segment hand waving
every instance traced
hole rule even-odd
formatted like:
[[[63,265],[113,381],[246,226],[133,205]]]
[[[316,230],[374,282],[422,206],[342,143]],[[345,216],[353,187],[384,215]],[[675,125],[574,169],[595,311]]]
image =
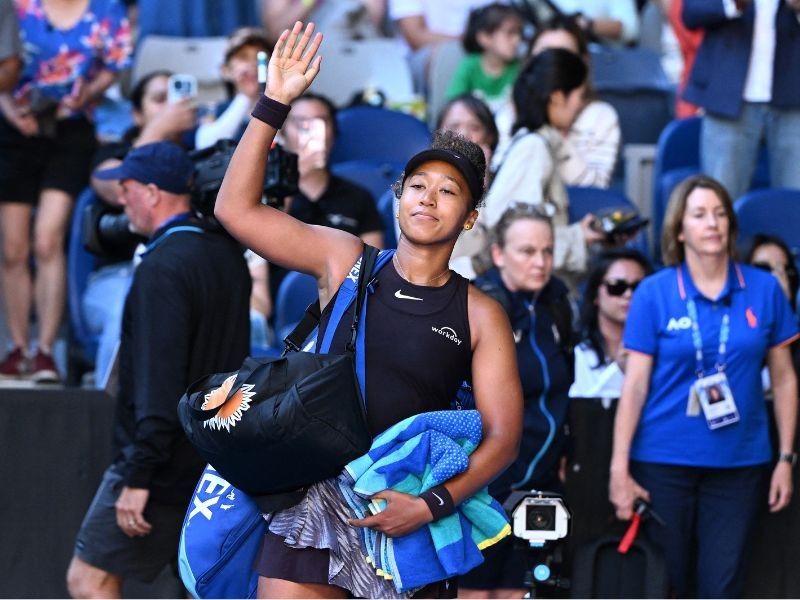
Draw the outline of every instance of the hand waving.
[[[297,21],[291,31],[285,29],[278,40],[268,65],[268,73],[265,94],[272,99],[288,104],[301,95],[310,85],[319,72],[321,61],[321,56],[315,56],[322,41],[322,33],[317,33],[311,40],[314,30],[314,24],[309,22],[298,42],[298,37],[303,29],[303,24]]]

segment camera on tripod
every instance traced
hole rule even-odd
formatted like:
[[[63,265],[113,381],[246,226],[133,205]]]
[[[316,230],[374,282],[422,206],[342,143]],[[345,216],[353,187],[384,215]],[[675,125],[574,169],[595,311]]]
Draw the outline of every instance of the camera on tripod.
[[[504,504],[505,511],[511,515],[513,535],[517,538],[520,546],[527,545],[528,568],[526,572],[525,584],[530,590],[528,597],[536,598],[538,587],[545,587],[557,590],[569,590],[571,583],[568,579],[560,575],[563,559],[563,549],[558,542],[569,535],[571,515],[562,497],[554,493],[532,490],[512,492]]]
[[[525,540],[532,546],[542,546],[546,543],[568,537],[571,515],[562,497],[553,493],[533,490],[513,492],[505,502],[504,507],[511,516],[512,522],[512,530],[515,537]]]

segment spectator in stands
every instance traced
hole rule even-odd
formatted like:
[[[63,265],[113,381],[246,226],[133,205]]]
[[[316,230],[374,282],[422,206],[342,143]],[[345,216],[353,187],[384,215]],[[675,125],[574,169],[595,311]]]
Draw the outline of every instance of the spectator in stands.
[[[481,6],[488,4],[493,0],[397,0],[388,0],[389,15],[396,25],[398,31],[411,50],[409,60],[416,91],[425,96],[427,92],[427,75],[430,58],[437,44],[460,39],[465,31],[470,11]]]
[[[328,38],[350,39],[357,40],[374,37],[380,37],[387,34],[386,23],[387,0],[305,0],[301,2],[294,0],[261,0],[263,23],[270,42],[274,43],[282,31],[293,26],[296,21],[312,21],[321,32]]]
[[[474,143],[478,144],[483,149],[488,165],[497,146],[499,134],[490,109],[486,103],[471,94],[463,94],[448,101],[442,109],[437,120],[436,130],[450,130],[458,133]],[[486,185],[490,182],[490,176],[487,171]]]
[[[723,184],[732,198],[738,198],[748,190],[755,167],[761,142],[765,138],[769,155],[770,181],[773,187],[800,188],[800,171],[797,167],[800,156],[800,79],[786,74],[795,72],[800,51],[800,2],[793,0],[766,2],[747,0],[728,2],[724,0],[684,0],[683,21],[689,29],[705,29],[705,34],[683,97],[704,109],[700,148],[702,171]]]
[[[772,512],[783,510],[791,499],[797,405],[797,381],[788,345],[797,337],[797,323],[775,277],[732,260],[737,230],[736,216],[726,189],[716,181],[701,175],[686,179],[671,196],[664,223],[662,252],[667,268],[643,281],[633,296],[622,342],[628,353],[622,395],[618,403],[610,477],[610,496],[620,519],[630,519],[636,497],[649,499],[666,524],[646,521],[648,536],[665,554],[670,581],[679,597],[742,597],[748,537],[762,501],[767,466],[772,457],[760,371],[766,360],[773,383],[775,419],[778,431],[780,458],[772,472],[767,501]],[[707,388],[717,385],[727,398],[709,407]],[[691,581],[696,581],[697,589],[688,589]]]
[[[220,139],[228,139],[239,140],[249,120],[250,114],[261,93],[257,75],[257,56],[260,51],[269,52],[271,47],[262,31],[256,28],[245,27],[236,30],[229,36],[225,53],[222,75],[231,92],[231,99],[216,107],[213,120],[201,123],[196,132],[195,143],[196,148],[200,149],[212,146]]]
[[[777,279],[793,310],[797,309],[798,286],[800,286],[800,281],[791,250],[780,237],[764,234],[754,236],[749,250],[745,258],[746,263],[770,273]]]
[[[252,290],[250,302],[250,327],[251,333],[250,342],[251,348],[264,348],[272,345],[273,333],[269,325],[269,320],[272,315],[272,297],[270,293],[270,271],[268,262],[257,254],[247,249],[245,255],[252,282]]]
[[[492,256],[495,267],[475,281],[475,285],[502,305],[510,320],[516,343],[516,352],[524,398],[523,433],[519,455],[513,464],[489,485],[490,494],[502,503],[515,488],[560,491],[562,484],[559,474],[560,463],[565,451],[566,433],[564,429],[569,401],[567,393],[572,382],[573,343],[572,314],[567,287],[552,275],[554,262],[554,229],[550,218],[537,206],[517,203],[504,212],[493,231]],[[486,562],[461,578],[460,597],[523,597],[526,586],[526,572],[529,568],[527,551],[518,549],[511,536],[485,552]]]
[[[578,115],[568,129],[562,130],[563,142],[558,149],[558,172],[566,185],[609,188],[621,145],[621,131],[617,111],[609,104],[599,99],[592,86],[591,77],[587,77],[583,103]],[[549,48],[562,48],[573,52],[581,57],[591,72],[591,60],[586,37],[573,18],[555,18],[540,27],[531,42],[530,56],[534,56]],[[497,113],[496,118],[501,134],[499,154],[510,141],[510,130],[515,118],[513,104],[509,103]]]
[[[648,261],[639,251],[628,249],[616,249],[603,252],[594,260],[588,276],[581,309],[581,341],[575,349],[575,379],[569,391],[570,401],[569,420],[572,444],[565,484],[568,505],[575,516],[570,534],[570,546],[574,548],[603,534],[614,519],[614,510],[607,495],[612,444],[613,422],[617,402],[622,390],[625,351],[622,346],[623,332],[633,291],[652,270]]]
[[[681,69],[678,90],[676,97],[675,114],[676,118],[681,119],[697,115],[700,108],[682,98],[698,51],[702,42],[704,33],[702,29],[690,30],[685,26],[682,18],[683,0],[656,0],[664,17],[674,34],[678,44],[683,64]]]
[[[19,27],[13,0],[0,0],[0,93],[4,93],[13,89],[17,83],[21,70],[22,64],[21,60],[22,52],[22,46],[19,34]]]
[[[320,95],[306,93],[293,101],[291,114],[281,132],[286,149],[298,154],[299,193],[288,200],[288,214],[306,223],[333,227],[361,237],[366,243],[379,248],[383,248],[383,224],[371,194],[364,188],[332,174],[329,169],[329,157],[336,134],[336,109],[330,100]]]
[[[194,132],[197,122],[197,110],[192,101],[187,99],[172,103],[167,102],[167,88],[171,71],[159,70],[147,74],[138,81],[130,93],[134,126],[125,133],[121,141],[100,147],[94,157],[94,172],[117,166],[132,148],[159,141],[171,141],[180,145],[189,150],[193,148]],[[107,203],[116,205],[120,190],[116,181],[103,180],[92,177],[91,184],[95,192]]]
[[[629,45],[636,42],[639,35],[639,18],[635,0],[553,0],[553,4],[566,16],[575,15],[579,24],[588,38],[597,40],[601,42],[612,42]]]
[[[470,94],[464,94],[448,101],[439,114],[436,126],[437,130],[449,130],[457,132],[482,148],[489,165],[498,141],[498,131],[490,109],[483,101]],[[458,240],[451,256],[450,266],[456,272],[470,280],[475,278],[477,272],[473,266],[473,257],[485,248],[485,236],[468,235],[472,232],[465,232]],[[487,169],[484,183],[488,188],[491,182],[491,172]],[[396,234],[399,235],[399,225],[396,221]]]
[[[163,568],[176,560],[179,536],[186,509],[204,463],[186,438],[177,417],[177,403],[189,384],[209,373],[231,371],[239,367],[248,353],[250,279],[240,246],[207,219],[196,219],[189,211],[194,166],[184,150],[169,142],[159,142],[134,148],[119,166],[94,175],[120,181],[122,192],[121,201],[134,231],[149,238],[148,247],[134,277],[125,305],[119,359],[119,387],[114,435],[115,455],[79,530],[67,578],[68,589],[73,598],[120,598],[122,580],[153,581]]]
[[[606,250],[598,256],[588,277],[581,310],[582,341],[575,350],[575,382],[570,390],[570,396],[576,398],[592,398],[602,400],[605,408],[609,408],[620,396],[622,389],[622,368],[624,364],[625,351],[622,345],[622,336],[632,295],[635,289],[644,278],[652,273],[652,268],[646,258],[639,251],[628,249]]]
[[[16,5],[24,41],[25,63],[21,77],[12,95],[0,94],[0,156],[4,157],[0,171],[0,224],[3,242],[2,276],[6,315],[14,347],[0,365],[0,377],[30,377],[36,381],[58,381],[60,377],[51,354],[61,320],[65,297],[65,237],[73,200],[86,184],[96,143],[91,117],[92,107],[115,80],[119,71],[129,66],[132,47],[130,30],[123,6],[115,0],[72,0],[64,2],[21,2]],[[28,359],[30,310],[33,303],[38,317],[38,346],[35,354]],[[32,247],[36,262],[35,282],[31,277],[29,261]]]
[[[191,146],[196,120],[196,110],[192,102],[188,99],[173,103],[167,103],[167,83],[171,73],[167,71],[155,71],[144,76],[131,91],[130,97],[135,125],[123,137],[122,141],[100,147],[94,157],[94,173],[118,166],[132,148],[159,141],[170,141]],[[82,298],[82,310],[90,331],[99,337],[98,351],[95,360],[95,384],[102,389],[119,340],[124,302],[130,283],[133,269],[133,249],[127,246],[115,252],[100,257],[98,267],[90,276]],[[92,189],[105,203],[121,211],[119,200],[121,193],[118,181],[100,179],[93,176],[91,180]]]
[[[474,9],[470,14],[463,40],[463,45],[467,55],[460,62],[448,87],[446,95],[450,99],[465,94],[470,93],[485,101],[493,111],[506,103],[519,70],[519,48],[522,37],[523,19],[514,7],[503,3],[496,2],[485,6]]]
[[[578,223],[568,224],[568,199],[565,187],[556,167],[559,148],[564,141],[560,130],[568,129],[582,108],[587,76],[587,66],[577,55],[564,49],[550,49],[537,54],[522,71],[514,87],[513,95],[516,117],[512,140],[504,155],[498,158],[500,165],[487,195],[483,219],[484,226],[493,227],[510,204],[517,201],[543,206],[553,218],[555,229],[554,269],[572,284],[585,272],[590,243],[603,241],[604,237],[590,226],[595,216],[588,214]]]

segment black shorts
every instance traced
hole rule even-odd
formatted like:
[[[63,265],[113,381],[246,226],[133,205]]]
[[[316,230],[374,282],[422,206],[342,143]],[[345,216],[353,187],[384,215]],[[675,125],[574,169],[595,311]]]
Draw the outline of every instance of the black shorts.
[[[104,474],[103,479],[89,508],[77,535],[74,552],[77,557],[89,564],[124,579],[130,578],[147,583],[151,583],[168,564],[176,565],[180,534],[186,510],[185,506],[160,504],[150,501],[145,508],[144,517],[152,526],[151,533],[143,537],[129,538],[117,525],[115,503],[124,485],[122,475],[111,466]]]
[[[515,545],[513,536],[508,536],[499,542],[483,551],[485,562],[460,578],[460,587],[465,589],[486,590],[509,589],[517,589],[526,588],[525,582],[526,572],[530,567],[526,550]]]
[[[36,137],[29,138],[24,136],[0,115],[0,202],[11,202],[36,204],[42,190],[53,189],[65,192],[74,198],[88,185],[92,159],[97,148],[97,143],[93,125],[83,117],[58,121],[56,137],[52,139]]]
[[[313,548],[292,548],[284,544],[282,537],[267,531],[261,550],[254,564],[254,569],[259,576],[303,583],[329,585],[328,577],[329,563],[329,550]],[[412,598],[457,598],[458,582],[455,578],[427,585],[416,592]]]

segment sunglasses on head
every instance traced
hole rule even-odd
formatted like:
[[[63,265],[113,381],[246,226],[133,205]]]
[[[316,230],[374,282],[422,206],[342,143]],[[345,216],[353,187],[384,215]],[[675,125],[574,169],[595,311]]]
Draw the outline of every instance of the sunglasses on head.
[[[607,292],[611,296],[623,296],[629,289],[633,292],[641,281],[629,282],[623,279],[618,279],[616,280],[607,280],[603,282]]]

